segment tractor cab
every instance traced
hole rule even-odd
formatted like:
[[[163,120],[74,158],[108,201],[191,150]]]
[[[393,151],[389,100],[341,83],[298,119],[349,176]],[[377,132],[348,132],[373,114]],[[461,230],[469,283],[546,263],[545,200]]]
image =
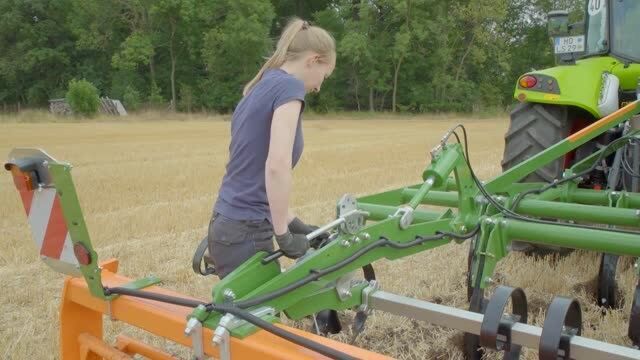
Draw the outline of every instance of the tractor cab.
[[[593,0],[587,3],[585,18],[585,27],[586,43],[585,56],[594,56],[609,55],[627,63],[640,63],[640,42],[637,35],[640,18],[640,2],[636,0],[617,0],[613,1]]]
[[[548,15],[548,33],[553,38],[554,52],[557,56],[560,64],[575,64],[575,59],[594,57],[610,56],[625,64],[640,63],[640,45],[636,33],[639,27],[640,15],[640,2],[633,0],[590,0],[585,3],[584,21],[574,24],[569,24],[569,12],[564,10],[551,11]]]

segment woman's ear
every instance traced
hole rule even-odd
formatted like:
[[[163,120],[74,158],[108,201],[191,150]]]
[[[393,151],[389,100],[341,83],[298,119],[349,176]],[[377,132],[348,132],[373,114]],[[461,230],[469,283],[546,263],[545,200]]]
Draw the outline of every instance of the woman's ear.
[[[308,68],[309,67],[319,62],[320,62],[321,58],[320,55],[316,54],[314,54],[310,56],[307,58],[306,64]]]

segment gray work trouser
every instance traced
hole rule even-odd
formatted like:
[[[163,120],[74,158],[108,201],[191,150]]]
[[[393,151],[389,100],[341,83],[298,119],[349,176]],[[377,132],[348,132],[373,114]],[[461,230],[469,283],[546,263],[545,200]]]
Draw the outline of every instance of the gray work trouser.
[[[231,219],[220,214],[214,214],[210,222],[208,232],[208,241],[209,253],[213,261],[219,278],[222,279],[259,251],[265,251],[270,252],[274,250],[273,239],[273,228],[271,224],[268,220],[244,220],[240,221]]]

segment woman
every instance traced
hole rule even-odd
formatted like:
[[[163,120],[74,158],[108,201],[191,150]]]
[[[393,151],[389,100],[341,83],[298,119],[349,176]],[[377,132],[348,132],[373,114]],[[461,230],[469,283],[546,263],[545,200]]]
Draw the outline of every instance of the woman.
[[[303,148],[301,115],[304,108],[305,94],[312,91],[318,92],[324,80],[333,72],[336,57],[334,40],[328,32],[299,19],[293,19],[284,29],[275,51],[252,80],[245,86],[242,99],[234,111],[231,124],[230,156],[209,226],[209,250],[219,277],[222,279],[258,251],[273,251],[272,239],[274,235],[279,247],[288,258],[296,258],[304,255],[309,246],[305,235],[314,229],[294,216],[289,209],[292,180],[292,170],[300,158]]]

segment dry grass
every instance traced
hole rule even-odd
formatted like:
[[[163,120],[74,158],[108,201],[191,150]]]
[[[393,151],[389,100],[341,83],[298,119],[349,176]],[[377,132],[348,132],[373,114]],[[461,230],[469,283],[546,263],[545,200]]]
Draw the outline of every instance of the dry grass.
[[[90,122],[38,123],[45,114],[25,113],[21,119],[0,118],[0,154],[6,154],[15,146],[36,146],[44,148],[54,157],[74,163],[74,178],[91,236],[101,258],[116,257],[121,260],[121,272],[133,278],[154,274],[164,279],[164,286],[206,299],[215,280],[197,276],[189,269],[192,252],[205,231],[227,157],[229,125],[218,117],[179,116],[174,119],[161,114],[148,114],[122,122],[99,118]],[[472,161],[480,177],[487,178],[498,174],[503,145],[502,136],[508,123],[505,118],[486,119],[424,118],[366,120],[331,119],[313,120],[305,122],[306,149],[301,163],[295,172],[295,194],[292,205],[301,218],[314,223],[325,223],[333,217],[335,201],[344,193],[363,195],[416,183],[428,159],[428,151],[454,122],[465,122],[470,134]],[[57,358],[57,312],[62,279],[38,260],[20,201],[9,176],[0,176],[0,289],[0,359]],[[538,260],[513,254],[499,265],[497,278],[500,282],[525,288],[529,299],[531,322],[541,324],[544,310],[554,294],[579,297],[584,309],[584,335],[617,344],[630,345],[626,335],[629,306],[602,316],[594,304],[594,282],[598,265],[596,255],[577,252],[561,260]],[[452,245],[392,262],[380,261],[374,264],[384,290],[461,308],[466,308],[464,281],[467,245]],[[369,319],[367,331],[356,340],[357,345],[402,359],[437,358],[461,358],[459,332],[377,312]],[[105,330],[110,339],[121,330],[149,340],[149,335],[106,321]],[[627,265],[621,279],[621,288],[629,300],[635,278]],[[164,344],[182,357],[187,359],[189,352],[183,348]],[[335,337],[343,341],[351,337],[348,331]],[[536,358],[536,351],[527,351],[527,358]]]

